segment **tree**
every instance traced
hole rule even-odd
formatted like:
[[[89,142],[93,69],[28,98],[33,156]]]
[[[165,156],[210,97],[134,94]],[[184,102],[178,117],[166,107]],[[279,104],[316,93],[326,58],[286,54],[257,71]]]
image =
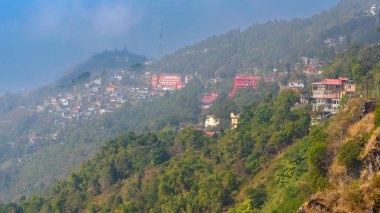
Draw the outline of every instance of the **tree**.
[[[166,150],[164,145],[161,143],[157,143],[159,144],[154,145],[151,150],[150,152],[151,164],[152,165],[154,166],[164,162],[168,160],[170,157]]]
[[[355,64],[352,68],[352,74],[356,83],[359,83],[360,79],[363,77],[362,68],[360,64]]]
[[[360,164],[359,157],[361,149],[359,144],[353,141],[349,141],[343,144],[342,144],[338,151],[338,160],[340,164],[344,165],[347,169],[351,170],[352,169],[356,169]]]
[[[278,128],[283,128],[283,124],[285,120],[289,119],[291,114],[290,111],[291,106],[292,106],[296,103],[298,99],[298,94],[293,91],[289,89],[288,89],[281,91],[279,95],[274,103],[273,109],[272,123]]]
[[[261,208],[264,204],[267,198],[267,194],[265,188],[262,186],[261,186],[254,189],[248,189],[246,193],[250,198],[252,202],[251,203],[252,207],[255,208]]]
[[[116,181],[117,177],[117,173],[115,169],[113,164],[109,164],[105,166],[104,166],[101,171],[100,174],[99,182],[102,188],[102,189],[106,191],[110,189],[110,186]]]
[[[247,199],[241,203],[237,204],[234,209],[229,210],[228,212],[231,213],[250,213],[254,211],[254,208],[252,206],[252,201],[251,199]]]
[[[203,144],[206,140],[206,139],[202,131],[198,130],[193,126],[188,126],[183,129],[175,138],[175,145],[177,149],[179,148],[183,150],[185,150],[188,148],[190,148],[198,150],[203,146]]]
[[[308,152],[308,160],[309,168],[311,169],[315,169],[319,171],[323,174],[325,173],[327,168],[326,167],[327,152],[325,144],[321,142],[317,142],[312,145]]]

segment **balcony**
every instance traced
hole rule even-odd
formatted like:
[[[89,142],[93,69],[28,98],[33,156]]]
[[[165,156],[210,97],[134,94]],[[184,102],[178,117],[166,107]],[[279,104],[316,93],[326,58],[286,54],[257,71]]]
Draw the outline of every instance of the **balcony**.
[[[342,93],[328,94],[314,94],[314,93],[313,91],[312,98],[317,99],[315,98],[324,99],[341,99],[342,97]]]

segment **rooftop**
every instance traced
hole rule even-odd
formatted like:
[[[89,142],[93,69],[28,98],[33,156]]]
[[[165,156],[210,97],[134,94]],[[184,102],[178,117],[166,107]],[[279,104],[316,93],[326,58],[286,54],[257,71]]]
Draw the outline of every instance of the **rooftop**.
[[[348,81],[350,79],[343,77],[342,78],[334,79],[326,79],[320,82],[312,83],[313,84],[318,84],[333,85],[341,85],[347,83],[344,81]]]

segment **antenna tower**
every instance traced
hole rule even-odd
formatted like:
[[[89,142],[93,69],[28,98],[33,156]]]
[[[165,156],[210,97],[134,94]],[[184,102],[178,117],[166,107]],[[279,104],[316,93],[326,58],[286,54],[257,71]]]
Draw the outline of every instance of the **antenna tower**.
[[[159,48],[160,54],[160,58],[162,61],[163,57],[163,31],[162,24],[161,22],[160,35],[160,44]]]

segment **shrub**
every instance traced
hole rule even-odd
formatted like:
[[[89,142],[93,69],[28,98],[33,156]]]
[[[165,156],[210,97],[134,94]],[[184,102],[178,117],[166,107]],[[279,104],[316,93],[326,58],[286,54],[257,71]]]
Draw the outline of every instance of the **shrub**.
[[[372,186],[376,188],[380,188],[380,175],[375,175],[372,180]]]
[[[310,187],[313,191],[317,191],[322,190],[328,187],[329,185],[329,183],[327,179],[319,170],[315,169],[311,169],[308,173],[307,179],[308,177],[308,183]]]
[[[374,124],[375,128],[379,127],[380,125],[380,105],[376,106],[374,114],[375,116],[374,120]]]
[[[255,208],[261,208],[265,202],[267,198],[267,193],[264,187],[262,186],[259,187],[254,189],[249,188],[246,192],[249,197],[251,201],[252,207]]]
[[[325,173],[326,169],[326,164],[327,154],[326,147],[324,143],[318,142],[320,143],[314,143],[308,152],[308,163],[310,168],[316,169],[322,173],[322,174]]]
[[[338,154],[338,160],[341,165],[343,165],[348,169],[357,168],[360,164],[359,157],[361,149],[359,144],[352,141],[349,141],[341,146],[339,149]]]

